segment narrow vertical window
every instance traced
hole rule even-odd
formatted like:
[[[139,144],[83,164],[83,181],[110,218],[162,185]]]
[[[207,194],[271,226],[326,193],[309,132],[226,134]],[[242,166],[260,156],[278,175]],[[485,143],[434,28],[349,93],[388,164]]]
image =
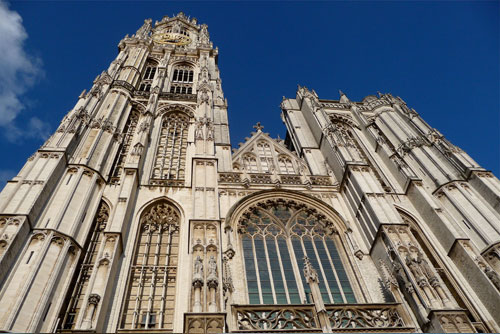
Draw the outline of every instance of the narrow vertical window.
[[[122,141],[119,147],[110,175],[110,184],[119,184],[123,171],[124,166],[126,159],[131,147],[133,136],[134,135],[138,120],[138,114],[136,111],[132,111],[124,127]]]
[[[159,66],[152,60],[148,60],[145,67],[139,87],[139,91],[149,92],[151,90],[151,86],[157,70],[157,66]]]

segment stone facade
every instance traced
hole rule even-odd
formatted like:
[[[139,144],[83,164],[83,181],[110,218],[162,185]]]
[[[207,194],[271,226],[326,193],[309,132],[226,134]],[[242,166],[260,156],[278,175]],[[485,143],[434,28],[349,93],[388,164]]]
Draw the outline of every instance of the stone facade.
[[[314,91],[299,86],[295,98],[283,99],[280,110],[288,132],[285,140],[269,138],[259,123],[250,137],[232,153],[229,137],[227,110],[217,63],[218,50],[211,43],[207,27],[181,13],[153,24],[147,19],[137,32],[119,42],[119,53],[108,69],[98,76],[89,92],[84,91],[51,137],[28,161],[16,177],[9,181],[0,196],[0,330],[11,332],[176,332],[199,333],[238,332],[500,332],[500,181],[429,125],[400,98],[387,94],[366,97],[360,102],[352,102],[341,92],[339,100],[320,99]]]

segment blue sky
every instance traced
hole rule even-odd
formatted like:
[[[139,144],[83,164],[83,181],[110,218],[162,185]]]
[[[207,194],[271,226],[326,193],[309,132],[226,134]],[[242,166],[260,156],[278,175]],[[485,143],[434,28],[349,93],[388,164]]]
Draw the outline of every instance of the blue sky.
[[[90,88],[93,80],[117,56],[117,43],[127,34],[133,34],[147,17],[155,20],[182,11],[208,25],[213,44],[219,47],[219,63],[224,91],[229,103],[229,116],[232,145],[236,146],[253,130],[251,126],[260,120],[271,135],[284,137],[285,128],[281,121],[279,106],[282,96],[294,97],[298,83],[316,90],[321,99],[338,99],[339,88],[352,100],[359,100],[378,91],[400,96],[430,124],[467,152],[484,167],[500,175],[500,108],[499,1],[441,1],[397,2],[393,1],[271,2],[159,2],[108,1],[24,2],[0,3],[0,152],[4,158],[0,163],[0,186],[17,173],[27,159],[57,127],[61,119],[73,107],[81,90]]]

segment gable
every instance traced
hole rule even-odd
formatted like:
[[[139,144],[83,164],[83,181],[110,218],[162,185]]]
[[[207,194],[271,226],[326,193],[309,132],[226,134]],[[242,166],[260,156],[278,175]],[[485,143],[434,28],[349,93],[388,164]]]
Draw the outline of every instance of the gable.
[[[285,147],[282,140],[278,140],[271,138],[268,134],[261,131],[259,126],[257,132],[253,132],[251,137],[235,152],[232,159],[233,167],[233,172],[244,171],[248,173],[265,173],[288,174],[301,174],[308,171],[307,166],[302,159],[298,158],[295,153],[293,153]]]

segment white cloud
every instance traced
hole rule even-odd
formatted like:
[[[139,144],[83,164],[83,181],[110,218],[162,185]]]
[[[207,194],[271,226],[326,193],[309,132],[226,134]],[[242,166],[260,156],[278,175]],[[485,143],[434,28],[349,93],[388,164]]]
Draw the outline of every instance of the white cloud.
[[[29,137],[47,138],[48,132],[48,126],[42,121],[35,117],[31,118],[26,129],[20,128],[15,124],[16,117],[25,109],[25,105],[22,101],[22,96],[35,82],[43,73],[40,59],[31,56],[24,50],[24,43],[28,36],[26,31],[23,26],[21,16],[16,12],[9,9],[6,3],[0,0],[0,127],[4,128],[3,134],[11,141],[16,141],[20,136]]]

